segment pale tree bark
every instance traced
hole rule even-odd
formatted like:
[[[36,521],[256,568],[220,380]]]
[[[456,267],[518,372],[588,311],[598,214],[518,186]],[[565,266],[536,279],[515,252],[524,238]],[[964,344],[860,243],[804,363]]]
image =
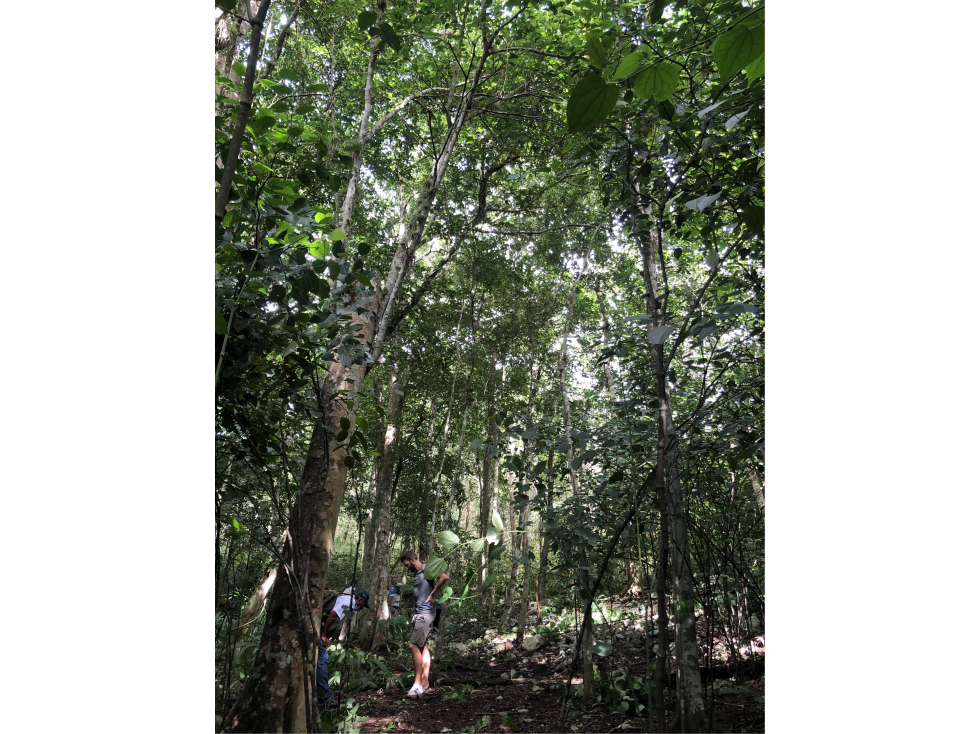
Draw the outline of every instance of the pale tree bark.
[[[759,508],[764,516],[765,505],[764,484],[759,474],[750,458],[747,462],[747,471],[753,490],[754,496]]]
[[[523,640],[528,608],[530,583],[532,572],[529,558],[530,538],[530,523],[531,503],[536,495],[536,486],[531,482],[527,499],[520,510],[520,536],[519,551],[521,558],[528,558],[524,563],[523,586],[517,624],[516,644],[520,644]],[[538,363],[536,370],[531,368],[531,382],[528,400],[527,423],[528,427],[534,423],[534,406],[543,363]],[[524,438],[525,443],[522,460],[524,472],[530,469],[529,465],[532,454],[533,441]]]
[[[238,44],[242,36],[249,32],[250,24],[225,12],[216,6],[215,39],[215,68],[219,75],[227,78],[236,83],[240,81],[240,77],[231,69],[236,58]],[[238,16],[245,17],[255,17],[260,4],[255,0],[239,0],[235,9]],[[238,100],[240,96],[232,90],[216,85],[215,92],[216,96],[223,92],[229,99]]]
[[[659,645],[656,675],[658,692],[662,684],[666,664],[665,653],[668,645],[666,625],[666,607],[663,586],[666,574],[667,534],[669,538],[674,604],[679,611],[676,622],[677,712],[679,729],[683,732],[706,731],[709,724],[699,671],[699,650],[694,609],[693,582],[680,477],[676,459],[678,440],[674,427],[671,404],[666,375],[668,369],[662,343],[654,345],[653,351],[656,370],[656,390],[658,402],[657,485],[661,509],[660,571],[657,575],[659,610]],[[641,253],[650,331],[659,324],[661,309],[666,312],[669,293],[666,283],[665,263],[662,253],[662,234],[657,225],[651,225],[648,239],[641,240]],[[657,277],[657,253],[664,286],[661,294]],[[658,695],[657,706],[662,709],[662,702]]]
[[[225,725],[228,730],[263,732],[288,731],[304,732],[318,726],[312,694],[312,680],[307,674],[315,662],[315,634],[319,627],[324,589],[346,477],[350,438],[339,444],[333,438],[346,422],[352,430],[356,425],[357,407],[367,365],[337,358],[329,366],[318,395],[323,419],[314,426],[293,512],[291,540],[268,601],[267,622],[252,671]],[[455,118],[429,176],[415,194],[403,236],[396,242],[396,252],[383,288],[375,288],[368,307],[351,314],[350,325],[361,327],[357,334],[358,342],[369,347],[375,364],[382,351],[393,305],[411,257],[421,242],[435,198],[478,89],[493,40],[486,32],[485,1],[480,11],[478,30],[483,33],[483,50],[468,81]],[[262,25],[270,0],[264,0],[253,26],[252,47],[242,105],[250,110],[251,90]],[[357,183],[348,189],[341,215],[341,227],[348,235]],[[370,114],[372,88],[367,85],[361,133]],[[215,219],[220,223],[228,197],[219,193]],[[233,166],[226,165],[221,191],[229,191]],[[355,282],[349,289],[354,301],[361,295]],[[242,136],[247,116],[238,115]],[[229,159],[236,161],[241,138]]]
[[[379,460],[377,487],[377,503],[375,509],[378,520],[376,535],[373,568],[367,570],[368,588],[374,603],[370,614],[363,611],[358,614],[360,626],[359,639],[360,645],[374,651],[379,640],[377,621],[389,618],[388,609],[385,601],[389,583],[392,491],[395,464],[397,455],[405,388],[407,384],[408,368],[400,371],[397,363],[393,363],[391,369],[386,427],[382,455]]]
[[[562,397],[565,437],[568,445],[567,464],[572,493],[578,496],[579,490],[576,474],[572,464],[574,457],[574,447],[571,434],[570,412],[566,373],[569,365],[567,353],[568,342],[572,323],[577,286],[587,267],[587,259],[584,266],[576,276],[572,284],[569,298],[568,313],[562,344],[559,372],[559,381]],[[584,653],[582,657],[583,672],[582,677],[582,699],[586,703],[591,699],[594,681],[594,671],[591,655],[592,622],[590,614],[582,620]],[[580,587],[583,592],[587,589],[588,571],[583,568],[579,570]],[[588,565],[586,552],[583,545],[580,550],[580,566],[584,567]]]
[[[494,412],[495,408],[495,390],[493,386],[497,363],[497,354],[494,350],[491,356],[488,376],[485,389],[488,431],[487,444],[483,448],[482,478],[480,496],[480,536],[487,537],[493,506],[493,459],[487,446],[492,445],[498,450],[495,444],[497,429]],[[486,581],[493,573],[494,563],[489,557],[489,542],[484,540],[481,562],[482,574],[480,581],[480,590]],[[492,602],[492,588],[482,594],[480,615],[487,624],[491,623]]]
[[[285,43],[298,16],[302,4],[302,0],[297,0],[285,24],[278,34],[271,58],[269,59],[264,68],[261,77],[264,78],[270,76],[277,66],[280,57],[284,49]]]
[[[516,591],[519,565],[519,549],[520,543],[516,531],[516,518],[514,510],[514,504],[515,500],[513,486],[515,478],[508,472],[505,478],[507,484],[509,497],[508,512],[508,524],[510,541],[511,565],[504,603],[504,614],[501,620],[504,624],[508,622],[512,612]]]
[[[546,593],[548,561],[549,553],[549,536],[545,533],[541,531],[541,543],[540,558],[537,585],[537,601],[539,606],[546,604],[547,598]],[[552,469],[554,461],[554,451],[552,447],[549,453],[547,463],[548,480],[547,481],[546,507],[548,511],[552,508],[554,480],[550,473]]]

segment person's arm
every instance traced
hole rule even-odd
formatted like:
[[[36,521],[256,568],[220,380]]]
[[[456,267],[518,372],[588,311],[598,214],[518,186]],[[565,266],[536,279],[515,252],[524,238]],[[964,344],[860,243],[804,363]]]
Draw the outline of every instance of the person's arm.
[[[445,584],[449,580],[449,576],[447,574],[443,573],[439,578],[432,592],[429,596],[427,600],[429,602],[433,602],[435,597],[439,591]]]
[[[338,617],[335,610],[331,610],[325,621],[321,627],[321,638],[324,644],[327,644],[327,632]]]

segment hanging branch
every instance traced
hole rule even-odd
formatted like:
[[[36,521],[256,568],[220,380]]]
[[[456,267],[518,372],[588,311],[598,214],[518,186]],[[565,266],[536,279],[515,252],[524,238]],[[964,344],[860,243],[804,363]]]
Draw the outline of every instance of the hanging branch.
[[[220,228],[230,197],[230,190],[237,167],[241,147],[253,100],[253,90],[263,28],[271,0],[263,0],[252,23],[249,55],[236,125],[229,144],[229,149],[215,206],[215,215],[216,237],[220,235]]]

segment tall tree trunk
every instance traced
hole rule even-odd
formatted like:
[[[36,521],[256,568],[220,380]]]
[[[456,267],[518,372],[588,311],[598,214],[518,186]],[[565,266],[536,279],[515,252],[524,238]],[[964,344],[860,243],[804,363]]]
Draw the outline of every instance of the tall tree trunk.
[[[228,156],[224,163],[224,168],[215,206],[215,218],[216,234],[220,232],[221,224],[230,196],[230,190],[238,162],[241,147],[253,100],[253,90],[263,28],[271,0],[263,0],[252,20],[252,24],[249,55],[236,124],[230,139]]]
[[[467,388],[465,393],[466,403],[463,413],[459,437],[456,462],[453,471],[453,475],[450,484],[450,494],[445,507],[445,512],[443,520],[443,525],[448,526],[450,521],[454,495],[459,484],[459,476],[464,463],[464,457],[463,453],[466,433],[466,426],[468,415],[473,403],[473,399],[467,383]],[[467,530],[468,528],[468,516],[467,518]]]
[[[670,558],[673,576],[674,604],[678,610],[676,646],[677,684],[677,714],[681,732],[707,731],[708,720],[699,671],[699,651],[694,611],[692,570],[687,536],[681,484],[676,459],[678,442],[673,423],[663,343],[653,347],[656,370],[656,395],[658,400],[657,487],[661,510],[660,572],[657,581],[660,587],[665,583],[667,556],[667,534],[672,552]],[[641,240],[643,273],[646,288],[647,312],[650,317],[649,330],[660,324],[660,308],[665,309],[669,291],[664,287],[661,295],[658,287],[656,255],[661,246],[661,232],[657,225],[651,225],[648,239]],[[659,605],[659,653],[656,673],[658,689],[665,673],[665,651],[667,644],[665,593],[658,587]],[[661,269],[666,267],[660,255]]]
[[[497,353],[494,351],[491,357],[486,387],[486,401],[488,432],[486,444],[483,448],[483,456],[482,479],[480,495],[480,536],[487,537],[493,506],[493,459],[491,452],[499,449],[495,445],[496,431],[494,389],[493,384],[497,362]],[[494,565],[488,554],[489,550],[489,543],[485,540],[481,563],[483,574],[480,580],[480,589],[482,589],[486,581],[492,574]],[[481,617],[489,626],[491,622],[492,604],[492,589],[483,592],[481,602]]]
[[[541,535],[541,546],[537,586],[537,599],[539,606],[545,605],[547,600],[546,592],[549,549],[549,536],[542,530]],[[553,490],[554,480],[551,474],[554,461],[554,448],[549,451],[547,463],[548,475],[546,501],[546,509],[549,514],[553,504]]]
[[[240,696],[227,720],[229,731],[273,732],[278,731],[306,732],[317,725],[312,697],[312,680],[307,674],[316,660],[315,632],[319,629],[322,601],[347,470],[345,461],[350,443],[337,444],[331,437],[342,430],[340,421],[356,426],[357,408],[366,370],[365,364],[347,363],[337,358],[328,368],[319,396],[323,422],[314,425],[292,517],[289,547],[269,599],[266,624],[253,668]],[[380,358],[395,301],[410,262],[422,240],[437,193],[480,84],[492,43],[485,44],[432,170],[414,197],[403,236],[399,237],[384,288],[375,287],[367,308],[351,314],[350,326],[360,325],[357,341],[370,347],[373,363]],[[250,109],[251,91],[262,25],[270,0],[264,0],[252,39],[252,50],[241,110]],[[341,229],[348,235],[357,183],[348,188],[341,215]],[[227,164],[216,208],[217,225],[222,219],[233,172]],[[371,83],[366,86],[360,138],[363,142],[371,108]],[[480,10],[477,31],[485,30],[487,16],[485,0]],[[355,282],[348,287],[352,301],[362,297]],[[362,146],[354,157],[354,180],[362,159]],[[239,146],[247,118],[239,113]],[[371,76],[377,46],[373,47],[368,67]],[[228,159],[237,161],[238,149]]]
[[[519,541],[516,530],[516,518],[514,510],[515,496],[514,498],[513,484],[514,478],[508,473],[505,478],[507,483],[509,496],[508,513],[508,525],[510,537],[511,568],[506,590],[504,606],[505,611],[501,621],[506,624],[511,616],[515,598],[518,577],[519,559]]]
[[[462,320],[465,308],[460,310],[459,318],[456,329],[456,339],[457,343],[456,356],[456,362],[452,380],[439,449],[439,467],[435,478],[434,499],[431,515],[431,525],[428,535],[427,553],[430,557],[434,552],[434,538],[436,531],[435,527],[439,501],[441,481],[445,461],[449,427],[451,421],[455,390],[461,360],[462,344],[459,338]],[[466,395],[468,396],[472,375],[472,370],[466,386]],[[451,508],[451,493],[447,511]]]
[[[392,363],[386,428],[382,455],[379,462],[378,477],[377,508],[378,526],[375,544],[374,567],[370,572],[369,590],[374,601],[370,613],[359,612],[359,639],[361,646],[374,651],[379,640],[377,621],[389,617],[386,601],[386,595],[389,584],[392,492],[394,468],[397,455],[405,388],[407,384],[408,368],[400,372],[397,363]]]
[[[436,403],[434,397],[429,399],[429,420],[423,452],[425,458],[422,477],[422,499],[419,512],[418,533],[418,547],[420,552],[424,547],[426,559],[434,553],[434,542],[433,533],[427,532],[431,506],[433,502],[437,504],[437,497],[433,497],[431,477],[432,453],[436,412]]]

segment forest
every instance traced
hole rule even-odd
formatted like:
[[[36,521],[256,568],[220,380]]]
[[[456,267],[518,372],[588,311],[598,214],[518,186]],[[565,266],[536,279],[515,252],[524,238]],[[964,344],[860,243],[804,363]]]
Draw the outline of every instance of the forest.
[[[765,3],[752,0],[687,0],[615,3],[592,0],[363,1],[335,0],[218,0],[215,9],[215,378],[214,702],[216,732],[756,732],[765,730]],[[402,563],[403,551],[416,552],[428,582],[447,574],[431,636],[429,688],[413,697],[413,572]],[[321,627],[343,591],[365,591],[370,603],[342,620],[337,638],[320,643]],[[317,675],[325,644],[334,707],[319,705]]]

